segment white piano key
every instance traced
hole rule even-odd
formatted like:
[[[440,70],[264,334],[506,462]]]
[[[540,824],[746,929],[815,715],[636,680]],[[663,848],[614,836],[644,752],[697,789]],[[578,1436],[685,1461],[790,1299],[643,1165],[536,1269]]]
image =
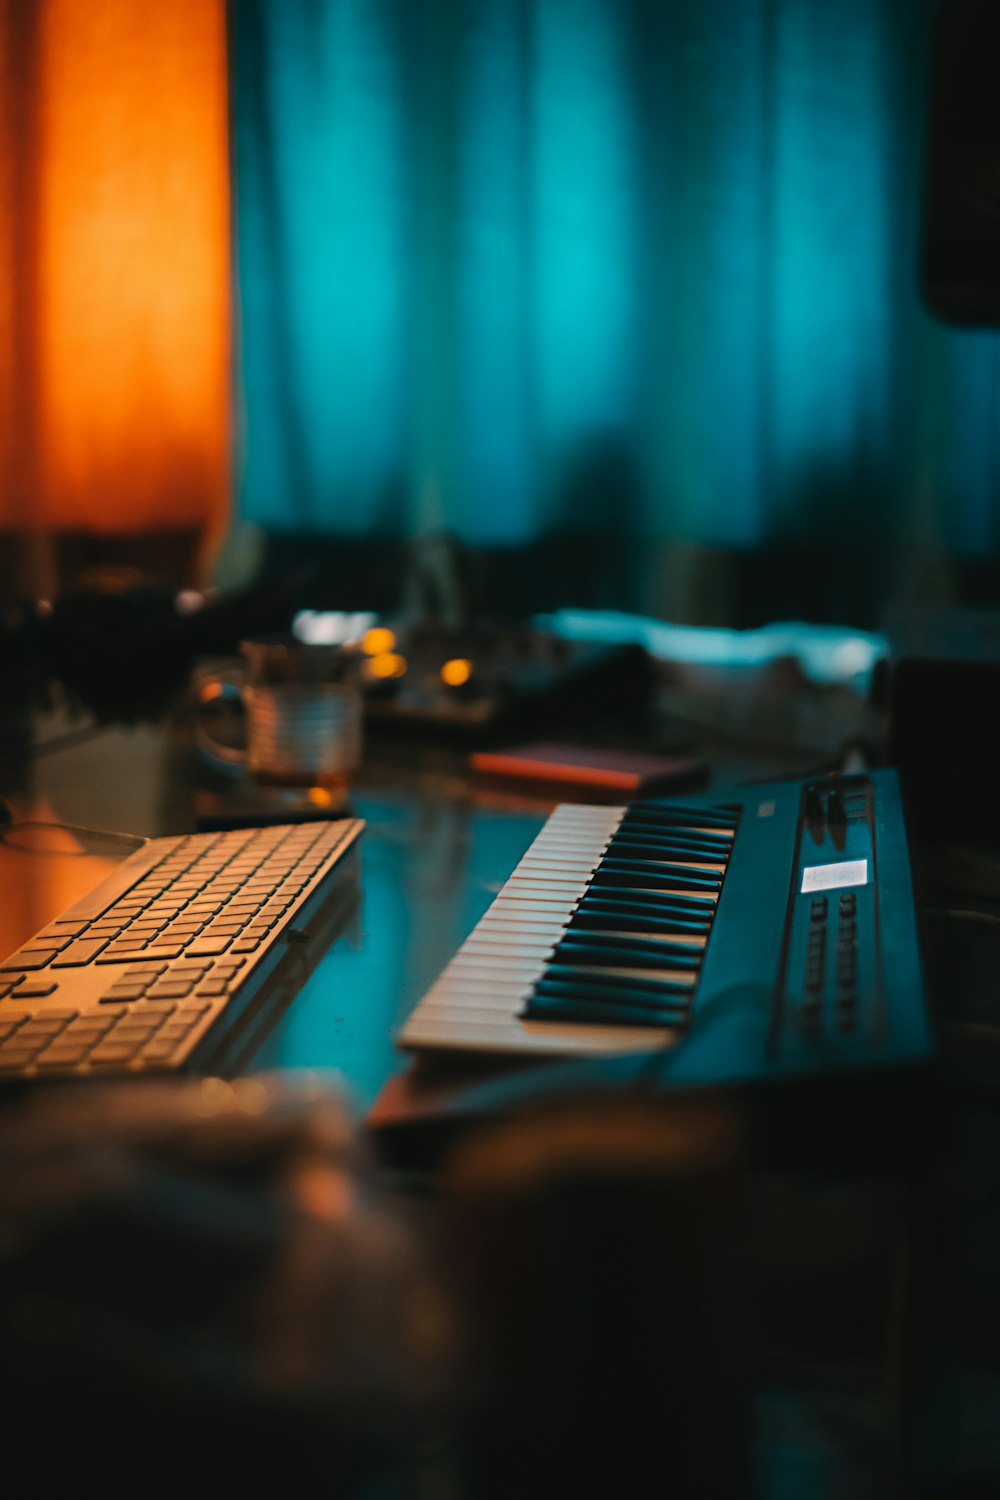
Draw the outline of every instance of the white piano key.
[[[611,843],[626,809],[561,804],[554,812],[475,928],[405,1025],[399,1039],[403,1046],[563,1055],[642,1051],[670,1046],[683,1034],[681,1028],[614,1026],[528,1020],[518,1015],[539,980],[551,971],[555,947],[572,932],[572,920],[609,854],[628,862],[628,850],[616,850]],[[572,970],[599,982],[661,982],[682,988],[678,1003],[696,986],[698,973],[666,964],[654,969],[629,967],[627,953],[619,965],[568,964]],[[691,900],[710,919],[719,892],[618,885],[592,894],[604,904]],[[695,956],[707,946],[706,934],[667,930],[634,931],[587,927],[591,939],[654,940],[684,944]],[[658,861],[639,856],[635,862],[722,875],[727,867],[719,858],[697,858],[695,850],[691,858],[669,855]],[[682,825],[678,831],[696,833],[693,825]],[[602,915],[613,924],[613,913]]]

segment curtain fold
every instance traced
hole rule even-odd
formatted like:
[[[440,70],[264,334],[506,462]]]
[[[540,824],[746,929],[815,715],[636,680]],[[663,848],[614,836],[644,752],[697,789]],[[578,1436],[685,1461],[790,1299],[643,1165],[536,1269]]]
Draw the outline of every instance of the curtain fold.
[[[628,539],[637,594],[646,559],[672,540],[735,549],[811,539],[981,554],[998,550],[996,335],[947,332],[921,311],[916,288],[924,93],[934,4],[917,0],[521,0],[243,0],[234,9],[235,181],[241,341],[240,513],[272,530],[405,536],[445,527],[476,546],[514,546],[570,531]]]
[[[922,312],[916,290],[923,112],[934,0],[469,0],[240,0],[226,11],[224,0],[0,0],[0,527],[38,539],[74,529],[109,535],[167,527],[224,528],[232,481],[238,514],[278,533],[399,540],[447,529],[474,546],[547,557],[561,538],[589,538],[596,565],[616,579],[612,602],[659,608],[666,553],[806,545],[914,557],[996,558],[1000,552],[998,335],[947,331]],[[231,318],[236,317],[236,391],[232,391]]]

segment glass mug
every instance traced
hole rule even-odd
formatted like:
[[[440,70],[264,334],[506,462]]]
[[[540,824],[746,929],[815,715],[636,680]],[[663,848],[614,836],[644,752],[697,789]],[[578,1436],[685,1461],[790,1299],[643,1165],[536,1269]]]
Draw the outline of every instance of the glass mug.
[[[197,742],[211,764],[234,773],[244,769],[258,785],[282,788],[345,788],[361,761],[363,705],[358,652],[346,647],[302,644],[292,638],[241,642],[241,663],[201,678],[197,685],[199,710],[220,698],[241,703],[246,721],[246,750],[226,746],[210,734],[201,711],[196,722]]]

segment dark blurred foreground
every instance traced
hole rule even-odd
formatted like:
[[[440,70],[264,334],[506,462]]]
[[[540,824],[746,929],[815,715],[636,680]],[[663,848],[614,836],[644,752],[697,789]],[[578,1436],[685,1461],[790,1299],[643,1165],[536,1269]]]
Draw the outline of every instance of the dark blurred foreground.
[[[891,1188],[751,1179],[739,1117],[721,1102],[633,1093],[545,1102],[466,1134],[432,1183],[403,1188],[380,1166],[337,1087],[321,1077],[290,1075],[25,1092],[0,1113],[0,1391],[5,1429],[32,1457],[36,1492],[53,1493],[86,1477],[113,1491],[316,1492],[356,1500],[491,1500],[495,1497],[889,1495],[910,1493],[899,1459],[889,1356],[899,1232]],[[760,1385],[798,1389],[817,1350],[839,1373],[866,1370],[857,1422],[807,1434],[797,1402],[770,1411],[793,1458],[790,1488],[769,1472]],[[801,1465],[810,1441],[829,1446],[817,1471]]]

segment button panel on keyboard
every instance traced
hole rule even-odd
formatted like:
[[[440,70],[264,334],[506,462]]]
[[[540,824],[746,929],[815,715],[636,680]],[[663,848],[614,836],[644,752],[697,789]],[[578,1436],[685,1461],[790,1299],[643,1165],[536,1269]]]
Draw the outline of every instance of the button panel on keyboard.
[[[878,1043],[881,1024],[881,979],[877,947],[878,911],[870,783],[865,777],[836,784],[825,802],[819,788],[809,787],[813,802],[805,805],[804,827],[810,836],[801,838],[790,906],[789,937],[778,1046],[782,1053],[803,1043],[830,1051]]]

